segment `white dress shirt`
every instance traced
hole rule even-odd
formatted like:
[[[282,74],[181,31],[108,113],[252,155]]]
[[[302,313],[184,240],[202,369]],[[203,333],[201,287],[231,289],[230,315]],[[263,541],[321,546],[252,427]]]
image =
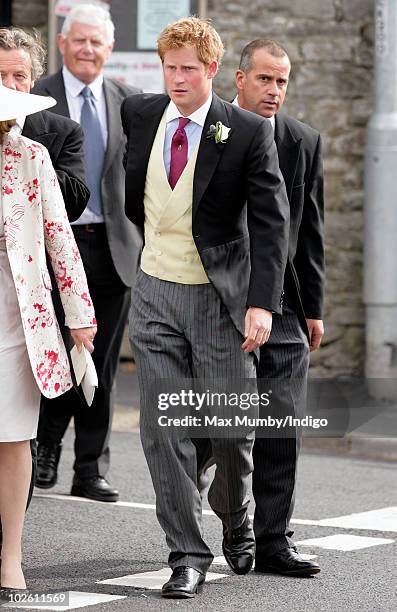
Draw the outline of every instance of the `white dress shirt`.
[[[274,115],[269,118],[267,118],[263,117],[269,121],[274,131],[275,127],[275,119]],[[238,107],[240,108],[240,106],[238,102],[238,96],[236,96],[232,103],[233,104]]]
[[[70,72],[66,66],[63,66],[62,71],[70,117],[75,121],[80,123],[81,115],[81,111],[84,101],[83,96],[79,95],[86,84],[79,80]],[[93,99],[97,112],[101,128],[102,136],[106,151],[108,135],[106,102],[103,87],[103,76],[101,73],[93,82],[88,85],[93,95]],[[82,224],[101,223],[105,221],[102,215],[97,215],[87,207],[77,221],[72,223],[76,225]]]
[[[210,96],[204,104],[186,118],[190,119],[189,123],[185,126],[185,130],[188,141],[188,159],[200,141],[205,121],[212,102],[212,90]],[[168,177],[169,176],[171,157],[171,144],[172,138],[178,126],[179,118],[183,116],[171,99],[166,112],[166,127],[163,153],[165,169]]]
[[[19,135],[21,135],[21,134],[23,130],[26,118],[26,115],[21,115],[16,117],[16,124],[11,128],[13,132]]]

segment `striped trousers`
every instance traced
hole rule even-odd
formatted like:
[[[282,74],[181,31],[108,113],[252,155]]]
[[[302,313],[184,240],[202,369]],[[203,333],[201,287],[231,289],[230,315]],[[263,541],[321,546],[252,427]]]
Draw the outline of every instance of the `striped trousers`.
[[[196,448],[189,436],[183,439],[173,427],[158,427],[158,408],[154,391],[156,381],[165,380],[172,386],[172,381],[185,380],[226,378],[253,379],[256,375],[253,356],[245,354],[241,349],[243,338],[234,326],[227,311],[212,284],[186,285],[160,280],[140,271],[132,294],[130,318],[130,338],[136,363],[141,397],[141,439],[156,495],[156,507],[158,520],[165,533],[170,552],[168,561],[171,568],[187,565],[205,574],[214,557],[203,538],[201,497],[197,487],[197,463]],[[211,440],[213,453],[218,467],[208,497],[211,507],[223,522],[235,529],[244,521],[249,501],[248,492],[249,477],[253,468],[252,460],[253,430],[242,438],[230,436]]]
[[[253,450],[254,469],[253,476],[253,491],[255,503],[254,526],[256,542],[256,557],[266,556],[293,545],[291,538],[293,533],[289,525],[294,506],[297,465],[300,446],[300,431],[292,427],[288,432],[281,432],[277,437],[265,436],[258,430]],[[258,374],[258,388],[260,392],[263,385],[267,391],[269,380],[276,392],[277,402],[274,407],[275,416],[280,417],[289,414],[301,418],[305,411],[306,392],[309,363],[309,351],[308,340],[296,313],[286,305],[283,310],[283,315],[273,315],[272,331],[268,342],[261,347]]]
[[[252,476],[253,494],[255,502],[254,525],[256,544],[256,557],[271,555],[283,548],[293,546],[290,522],[294,506],[297,465],[301,439],[299,430],[293,427],[285,431],[268,430],[257,428],[253,450],[254,471]],[[282,316],[274,314],[270,339],[260,350],[260,360],[258,368],[258,393],[265,393],[272,388],[272,401],[269,407],[260,408],[259,416],[265,418],[272,416],[279,419],[287,415],[295,417],[304,417],[309,359],[308,340],[296,313],[286,305]],[[205,489],[210,479],[208,468],[217,463],[206,439],[194,439],[198,458],[198,479],[200,492]]]

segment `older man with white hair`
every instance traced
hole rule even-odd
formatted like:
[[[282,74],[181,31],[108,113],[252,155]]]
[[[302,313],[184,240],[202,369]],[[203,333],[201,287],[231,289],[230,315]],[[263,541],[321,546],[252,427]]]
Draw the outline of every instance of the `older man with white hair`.
[[[112,419],[112,394],[124,328],[130,300],[130,288],[134,280],[140,240],[138,232],[124,214],[124,174],[122,160],[125,144],[120,117],[120,104],[126,96],[139,90],[103,77],[103,68],[112,51],[114,43],[114,26],[108,11],[97,5],[79,4],[69,12],[58,37],[58,46],[63,58],[63,67],[58,73],[41,79],[33,91],[54,97],[58,103],[52,110],[61,115],[68,116],[80,123],[84,131],[85,167],[87,182],[91,194],[86,209],[72,227],[83,261],[98,320],[98,330],[93,357],[98,373],[99,385],[90,411],[74,390],[56,401],[43,398],[38,437],[38,463],[37,486],[50,489],[56,482],[58,464],[63,436],[72,416],[74,417],[76,437],[75,450],[74,477],[71,494],[102,501],[117,501],[118,493],[105,479],[109,464],[109,437]]]

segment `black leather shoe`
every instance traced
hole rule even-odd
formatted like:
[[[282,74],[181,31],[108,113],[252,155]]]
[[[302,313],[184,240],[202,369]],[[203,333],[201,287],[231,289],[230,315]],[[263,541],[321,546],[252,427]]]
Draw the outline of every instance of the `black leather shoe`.
[[[202,591],[205,580],[205,576],[193,568],[186,566],[179,566],[174,569],[170,578],[162,587],[162,596],[165,598],[179,599],[192,598]]]
[[[316,563],[312,561],[302,559],[295,547],[283,549],[274,554],[265,557],[261,556],[256,558],[255,563],[255,572],[264,573],[274,573],[289,576],[303,577],[313,575],[320,572],[320,566]]]
[[[111,487],[105,478],[98,475],[82,478],[76,475],[74,476],[71,492],[72,496],[84,497],[98,501],[109,502],[116,502],[119,498],[119,494],[117,490],[112,488]]]
[[[62,445],[58,444],[46,445],[39,443],[37,453],[37,471],[35,485],[40,488],[47,489],[53,487],[57,481],[57,469],[60,457]]]
[[[8,587],[0,587],[0,602],[4,603],[5,602],[14,603],[15,601],[14,595],[24,595],[26,596],[29,592],[28,589],[23,589]]]
[[[251,570],[255,554],[255,538],[248,516],[243,523],[238,529],[230,530],[223,524],[223,539],[222,548],[224,556],[229,566],[234,573],[241,575],[246,574]]]

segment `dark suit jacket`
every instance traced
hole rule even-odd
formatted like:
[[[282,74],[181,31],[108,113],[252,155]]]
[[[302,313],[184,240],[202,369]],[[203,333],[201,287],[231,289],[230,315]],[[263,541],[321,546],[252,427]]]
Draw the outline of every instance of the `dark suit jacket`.
[[[323,232],[324,210],[322,147],[320,134],[309,126],[283,113],[275,115],[275,140],[278,151],[280,168],[285,181],[290,207],[290,224],[289,255],[285,278],[285,289],[289,303],[297,312],[306,328],[305,318],[322,319],[324,287],[324,239]]]
[[[57,116],[47,111],[42,111],[26,117],[22,135],[41,143],[47,148],[57,175],[64,199],[67,212],[70,221],[76,220],[82,213],[86,206],[89,196],[89,191],[84,182],[83,133],[79,125],[70,119]]]
[[[107,109],[108,133],[108,139],[102,179],[102,199],[104,216],[111,255],[118,275],[126,286],[131,286],[135,278],[141,242],[139,233],[126,217],[124,210],[124,187],[125,175],[122,160],[125,147],[125,137],[122,129],[120,117],[120,104],[126,96],[141,91],[135,88],[104,78],[104,91]],[[62,72],[45,77],[36,83],[35,93],[40,93],[54,97],[58,103],[50,111],[69,118],[69,114]]]
[[[289,207],[284,184],[279,168],[272,130],[265,120],[223,101],[214,94],[212,103],[205,122],[196,162],[193,189],[192,231],[194,240],[208,277],[220,295],[237,329],[244,333],[244,320],[247,306],[255,306],[281,313],[281,295],[288,248]],[[142,231],[144,224],[144,192],[148,161],[156,132],[169,98],[165,95],[144,94],[129,97],[123,102],[121,111],[123,126],[128,139],[126,155],[126,214]],[[228,140],[222,144],[206,137],[210,126],[218,121],[231,128]]]

